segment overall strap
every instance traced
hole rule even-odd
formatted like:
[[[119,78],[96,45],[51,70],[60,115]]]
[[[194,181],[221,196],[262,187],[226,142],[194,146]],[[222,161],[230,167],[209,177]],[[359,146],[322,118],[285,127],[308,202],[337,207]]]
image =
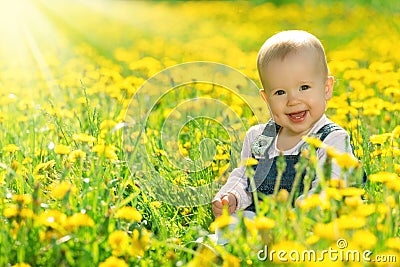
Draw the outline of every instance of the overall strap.
[[[276,137],[281,127],[272,120],[269,120],[264,129],[262,133],[262,135],[269,137]]]
[[[254,176],[254,187],[256,188],[252,188],[251,184],[248,185],[247,190],[250,192],[256,191],[258,187],[262,184],[270,169],[273,161],[269,159],[269,157],[268,152],[270,148],[274,143],[274,141],[280,128],[280,126],[276,124],[273,120],[270,120],[266,125],[261,135],[272,139],[264,151],[264,157],[260,159],[257,165]]]
[[[317,131],[316,136],[317,137],[323,142],[325,139],[331,132],[339,130],[340,130],[344,129],[342,128],[338,125],[334,123],[329,123],[325,125]]]
[[[330,123],[325,125],[317,132],[317,137],[323,142],[326,137],[332,132],[334,131],[344,129],[334,123]],[[367,182],[368,178],[366,173],[364,169],[363,172],[363,184],[365,184]],[[353,153],[354,155],[354,149],[353,145],[350,144]]]

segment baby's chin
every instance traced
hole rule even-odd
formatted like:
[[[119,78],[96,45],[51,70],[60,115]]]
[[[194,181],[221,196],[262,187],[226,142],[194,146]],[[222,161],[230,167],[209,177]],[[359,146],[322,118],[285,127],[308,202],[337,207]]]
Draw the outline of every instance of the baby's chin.
[[[315,122],[313,123],[308,120],[306,120],[299,122],[293,123],[289,118],[287,122],[282,122],[282,124],[275,122],[279,125],[284,129],[286,128],[287,131],[290,132],[291,135],[305,135],[309,133],[309,132],[315,124]]]

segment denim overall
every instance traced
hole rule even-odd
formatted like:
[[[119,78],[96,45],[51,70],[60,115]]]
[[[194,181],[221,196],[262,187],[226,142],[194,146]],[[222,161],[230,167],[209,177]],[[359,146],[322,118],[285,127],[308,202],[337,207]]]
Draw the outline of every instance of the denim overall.
[[[254,180],[257,191],[267,195],[273,194],[274,189],[277,176],[277,167],[276,165],[278,157],[275,157],[269,160],[268,153],[271,146],[272,146],[280,128],[281,127],[270,120],[264,129],[262,134],[256,138],[256,139],[251,145],[252,157],[258,159],[258,164],[253,166],[255,171]],[[295,166],[300,157],[300,152],[296,155],[284,155],[286,162],[286,168],[281,178],[279,189],[286,189],[289,193],[292,189],[293,183],[296,175]],[[323,142],[324,140],[331,132],[342,129],[341,127],[334,123],[330,123],[323,126],[317,133],[311,136],[318,138]],[[305,170],[300,178],[299,188],[298,188],[300,195],[303,191],[304,187],[303,181],[306,173]],[[255,207],[254,202],[244,210],[246,210],[255,212]],[[249,181],[248,183],[247,191],[251,192],[254,191],[251,187]],[[309,145],[305,142],[304,147],[300,147],[300,151]]]

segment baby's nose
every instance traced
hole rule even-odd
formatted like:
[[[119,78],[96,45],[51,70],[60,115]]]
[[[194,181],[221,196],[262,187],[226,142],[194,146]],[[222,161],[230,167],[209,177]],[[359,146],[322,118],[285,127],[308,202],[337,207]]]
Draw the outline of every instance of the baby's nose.
[[[287,104],[290,105],[294,105],[299,103],[301,98],[300,99],[300,94],[297,92],[289,92],[287,95]]]

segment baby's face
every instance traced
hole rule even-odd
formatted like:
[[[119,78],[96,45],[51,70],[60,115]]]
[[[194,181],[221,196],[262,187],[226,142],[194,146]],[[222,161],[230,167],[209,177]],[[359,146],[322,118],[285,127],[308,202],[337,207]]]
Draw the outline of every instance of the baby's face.
[[[299,51],[289,53],[283,60],[279,58],[272,59],[262,71],[261,76],[263,85],[271,112],[275,122],[283,127],[282,129],[286,134],[298,136],[307,134],[308,132],[324,113],[326,108],[326,101],[331,98],[333,83],[333,77],[324,75],[323,69],[318,57],[314,51],[310,49],[304,49]]]

